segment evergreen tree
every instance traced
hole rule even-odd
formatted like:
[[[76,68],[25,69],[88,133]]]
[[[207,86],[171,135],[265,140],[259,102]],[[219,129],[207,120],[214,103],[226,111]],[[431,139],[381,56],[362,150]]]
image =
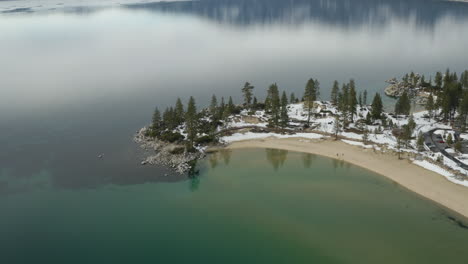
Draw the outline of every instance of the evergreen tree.
[[[383,110],[383,106],[381,98],[379,93],[375,93],[377,94],[375,95],[372,103],[372,112],[371,110],[372,117],[374,120],[377,119],[381,119],[382,112]]]
[[[408,121],[408,126],[410,130],[410,131],[411,136],[413,132],[416,127],[416,124],[414,120],[414,116],[411,114]]]
[[[332,104],[337,105],[338,103],[339,85],[338,81],[335,80],[333,83],[333,86],[331,92],[331,98]]]
[[[281,126],[283,129],[287,126],[289,121],[287,105],[288,105],[288,101],[286,93],[284,90],[281,99],[281,112],[280,116],[281,120]]]
[[[254,96],[253,101],[252,105],[253,103],[253,108],[257,109],[258,105],[258,102],[256,97]]]
[[[362,92],[359,92],[358,103],[360,108],[361,107],[362,107],[363,104],[362,99]]]
[[[454,149],[459,153],[461,153],[462,149],[462,145],[461,141],[457,141],[454,146]]]
[[[366,105],[367,105],[367,90],[364,90],[363,97],[363,104]]]
[[[320,98],[321,93],[320,92],[320,82],[316,79],[315,78],[314,85],[315,83],[315,88],[316,100],[319,100]]]
[[[304,93],[304,106],[307,110],[308,117],[307,122],[307,126],[310,126],[310,119],[312,112],[314,102],[317,98],[317,90],[316,83],[313,79],[309,79],[306,85]]]
[[[403,125],[403,130],[402,139],[406,147],[408,147],[411,139],[412,135],[411,129],[409,125]]]
[[[429,118],[432,118],[433,114],[433,112],[435,109],[434,99],[432,94],[432,92],[429,96],[425,106],[425,108],[428,112],[429,114]]]
[[[451,133],[449,133],[447,137],[447,141],[446,139],[448,145],[452,145],[453,143],[453,138]]]
[[[253,92],[254,86],[253,86],[248,82],[247,81],[242,89],[242,91],[244,99],[244,104],[247,108],[251,107],[252,98],[253,96]]]
[[[166,108],[166,109],[163,114],[163,125],[164,129],[167,129],[172,130],[177,127],[177,121],[175,116],[175,112],[173,107],[169,107],[171,108]]]
[[[443,77],[441,73],[442,72],[437,72],[434,79],[436,89],[439,90],[442,88],[442,81]]]
[[[228,102],[227,108],[229,109],[229,114],[233,114],[235,110],[235,105],[234,105],[232,97],[230,95]]]
[[[354,122],[354,115],[356,114],[357,100],[356,96],[355,83],[353,79],[351,79],[349,85],[349,92],[348,105],[350,114],[350,118],[351,122]]]
[[[341,111],[344,118],[343,119],[343,124],[344,124],[343,128],[346,128],[350,110],[349,103],[349,85],[343,84],[342,86],[342,90],[339,96],[338,110]]]
[[[372,115],[371,113],[367,113],[366,115],[365,122],[367,125],[371,125],[372,124],[372,120],[371,115]]]
[[[340,120],[340,119],[338,115],[335,116],[334,125],[334,130],[335,140],[338,140],[338,136],[341,131],[342,125],[341,127]]]
[[[409,115],[411,107],[411,105],[409,97],[406,91],[403,92],[403,93],[398,99],[395,105],[395,114],[397,115],[401,115],[401,114],[405,115]]]
[[[151,128],[153,132],[153,136],[154,134],[155,136],[159,134],[161,130],[161,114],[158,108],[156,107],[153,114],[152,119],[152,126]]]
[[[193,148],[195,139],[196,139],[197,134],[198,120],[197,111],[195,101],[195,99],[191,96],[189,100],[185,120],[186,118],[186,124],[187,136],[189,144],[188,146],[188,150],[190,150]]]
[[[280,100],[278,87],[276,83],[271,85],[270,86],[268,90],[268,94],[267,98],[269,102],[269,109],[271,113],[272,117],[270,120],[270,125],[274,127],[278,127],[280,118]]]
[[[184,121],[184,115],[185,115],[184,111],[184,107],[180,98],[178,98],[176,102],[175,108],[174,112],[175,111],[174,115],[176,126],[177,126],[181,125]]]
[[[466,126],[468,115],[468,91],[464,91],[463,94],[461,101],[460,99],[459,110],[459,118],[460,126],[463,132],[466,128]]]
[[[465,70],[461,75],[460,82],[461,82],[464,89],[468,89],[468,70]]]
[[[229,117],[230,116],[234,113],[235,107],[233,103],[232,97],[229,97],[227,105],[224,107],[223,118],[223,119],[227,121]]]
[[[221,98],[221,103],[220,103],[218,111],[218,115],[217,119],[219,120],[224,118],[224,115],[226,107],[224,97]]]
[[[209,110],[210,110],[210,114],[214,117],[216,114],[218,109],[216,108],[218,108],[217,97],[214,95],[212,95],[212,97]]]
[[[423,151],[424,149],[424,138],[422,132],[419,132],[417,140],[417,148],[419,152]]]
[[[295,94],[293,93],[291,93],[290,96],[290,103],[293,104],[296,100]]]

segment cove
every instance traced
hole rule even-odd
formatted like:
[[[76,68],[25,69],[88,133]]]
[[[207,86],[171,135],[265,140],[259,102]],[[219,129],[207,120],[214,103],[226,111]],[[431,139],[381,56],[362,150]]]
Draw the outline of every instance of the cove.
[[[2,195],[0,202],[0,245],[5,263],[217,263],[442,263],[450,259],[450,263],[467,263],[466,247],[468,240],[468,231],[455,223],[448,212],[429,201],[409,192],[383,177],[347,163],[310,154],[267,149],[249,149],[245,150],[224,150],[210,155],[199,163],[199,173],[197,177],[180,179],[175,182],[156,182],[128,185],[107,185],[95,188],[65,189],[45,184],[27,191]]]

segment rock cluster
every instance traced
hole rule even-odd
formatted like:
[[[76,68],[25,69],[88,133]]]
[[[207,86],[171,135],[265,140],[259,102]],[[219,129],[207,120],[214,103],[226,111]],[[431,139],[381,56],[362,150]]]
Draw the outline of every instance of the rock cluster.
[[[185,173],[191,169],[191,162],[198,159],[204,157],[204,153],[198,151],[193,153],[184,151],[180,152],[174,150],[180,149],[185,147],[183,145],[164,142],[150,137],[146,136],[147,126],[138,131],[135,135],[133,140],[142,148],[151,153],[151,155],[145,158],[141,163],[143,165],[149,164],[154,165],[161,165],[166,166],[172,168],[177,172],[181,174]]]

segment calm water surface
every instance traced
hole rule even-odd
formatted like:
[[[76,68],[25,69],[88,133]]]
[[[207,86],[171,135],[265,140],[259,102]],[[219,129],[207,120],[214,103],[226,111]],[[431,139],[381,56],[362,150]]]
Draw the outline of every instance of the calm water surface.
[[[371,94],[385,88],[384,80],[413,70],[427,75],[447,67],[458,72],[468,68],[468,4],[419,0],[290,1],[270,0],[231,0],[153,3],[98,1],[72,1],[36,0],[32,1],[0,1],[0,198],[2,243],[11,258],[35,256],[63,258],[78,255],[100,262],[115,254],[114,260],[125,257],[167,261],[169,257],[184,263],[190,259],[210,261],[232,255],[233,262],[249,259],[280,262],[287,258],[298,257],[298,262],[312,259],[333,262],[346,262],[365,248],[370,261],[382,255],[389,260],[413,262],[411,257],[428,262],[447,259],[466,260],[463,254],[455,253],[467,236],[434,207],[414,197],[412,209],[401,209],[400,197],[413,197],[384,182],[386,192],[370,198],[378,189],[364,187],[376,179],[359,169],[335,169],[329,160],[318,159],[306,170],[299,166],[302,158],[292,153],[277,172],[265,165],[265,153],[261,152],[256,166],[233,153],[231,165],[220,165],[214,169],[204,168],[199,182],[175,175],[166,177],[164,168],[138,166],[143,154],[130,140],[136,130],[149,122],[155,105],[162,108],[174,103],[177,97],[195,96],[199,106],[205,106],[212,93],[240,100],[240,88],[246,80],[256,85],[256,95],[262,99],[267,85],[276,81],[281,88],[301,94],[307,78],[313,77],[321,80],[322,98],[327,99],[332,81],[355,78],[359,90],[367,89]],[[320,179],[329,181],[328,195],[312,188],[323,183]],[[345,188],[348,171],[356,176],[352,188]],[[346,195],[359,189],[361,197]],[[327,178],[330,172],[341,176]],[[285,173],[286,166],[295,173]],[[103,152],[104,159],[96,159]]]
[[[200,163],[200,177],[174,183],[143,184],[127,186],[110,185],[97,189],[67,190],[50,186],[26,193],[4,196],[0,201],[1,216],[0,221],[0,241],[3,263],[243,263],[447,263],[467,263],[468,230],[461,228],[449,219],[444,211],[380,176],[351,165],[313,155],[274,150],[258,149],[217,153]]]

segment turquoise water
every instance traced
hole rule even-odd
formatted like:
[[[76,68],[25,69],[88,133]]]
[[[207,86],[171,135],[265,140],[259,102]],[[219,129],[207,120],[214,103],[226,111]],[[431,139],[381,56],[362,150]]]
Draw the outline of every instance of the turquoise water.
[[[450,214],[432,203],[409,192],[385,178],[349,164],[313,155],[276,150],[247,150],[225,151],[210,156],[199,164],[200,173],[198,177],[170,183],[150,183],[120,186],[110,185],[93,189],[66,190],[47,185],[47,175],[43,175],[44,181],[36,190],[2,196],[0,200],[0,243],[2,263],[278,263],[468,263],[468,232],[449,219]]]

